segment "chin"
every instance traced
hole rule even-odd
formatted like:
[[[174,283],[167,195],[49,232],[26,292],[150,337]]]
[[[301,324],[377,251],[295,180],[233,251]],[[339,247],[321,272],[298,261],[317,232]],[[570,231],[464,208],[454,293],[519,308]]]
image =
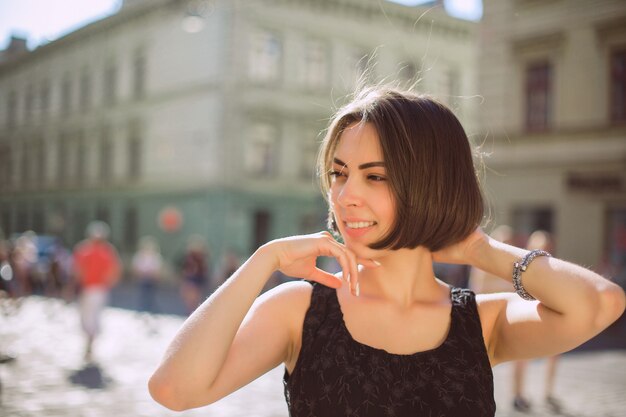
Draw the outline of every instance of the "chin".
[[[348,240],[349,241],[344,240],[346,248],[350,250],[359,258],[369,259],[378,257],[382,254],[380,250],[371,249],[368,245],[372,244],[374,242],[356,242]]]

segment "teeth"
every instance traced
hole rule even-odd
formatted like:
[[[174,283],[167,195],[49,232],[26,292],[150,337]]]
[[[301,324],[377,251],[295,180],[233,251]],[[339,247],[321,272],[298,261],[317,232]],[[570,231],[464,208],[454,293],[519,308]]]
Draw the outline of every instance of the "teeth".
[[[364,228],[372,226],[376,223],[374,222],[346,222],[347,227],[354,229]]]

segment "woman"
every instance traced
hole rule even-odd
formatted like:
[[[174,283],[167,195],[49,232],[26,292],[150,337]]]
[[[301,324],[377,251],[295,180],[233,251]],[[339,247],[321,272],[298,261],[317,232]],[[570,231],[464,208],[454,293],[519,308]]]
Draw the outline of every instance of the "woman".
[[[484,205],[473,166],[470,145],[461,125],[451,111],[431,98],[381,88],[364,91],[336,115],[322,144],[319,168],[322,188],[329,201],[329,224],[344,242],[337,241],[327,232],[274,240],[259,248],[183,325],[148,384],[153,398],[169,408],[179,410],[202,406],[218,400],[280,364],[285,363],[285,392],[291,416],[375,416],[396,415],[494,416],[492,366],[505,361],[548,355],[572,349],[601,331],[620,316],[624,308],[624,291],[593,272],[534,252],[532,261],[528,251],[495,241],[479,229]],[[475,297],[471,291],[451,288],[433,275],[432,262],[468,264],[510,281],[514,272],[522,281],[517,292],[527,299],[531,293],[538,301],[528,301],[511,292]],[[257,298],[267,279],[277,270],[312,282],[297,281],[283,284]],[[335,276],[315,268],[318,256],[335,256],[343,271]],[[517,265],[522,259],[527,269]]]
[[[207,283],[209,279],[208,273],[209,269],[207,260],[209,256],[203,237],[196,235],[190,237],[187,247],[187,250],[184,256],[182,266],[182,280],[180,289],[180,293],[188,313],[191,314],[199,305],[204,295]]]
[[[163,260],[160,251],[159,245],[157,240],[151,236],[144,236],[139,243],[139,249],[133,256],[131,265],[133,276],[138,280],[139,286],[139,310],[150,314],[157,313],[157,302],[156,302],[158,286],[163,270]]]

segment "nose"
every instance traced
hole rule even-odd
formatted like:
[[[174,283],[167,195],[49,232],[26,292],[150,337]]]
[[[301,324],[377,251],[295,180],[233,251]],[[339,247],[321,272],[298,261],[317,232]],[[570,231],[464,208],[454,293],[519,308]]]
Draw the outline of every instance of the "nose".
[[[361,206],[363,201],[363,193],[364,191],[362,185],[355,176],[349,176],[346,180],[339,188],[337,192],[337,202],[340,206],[344,207],[357,206]]]

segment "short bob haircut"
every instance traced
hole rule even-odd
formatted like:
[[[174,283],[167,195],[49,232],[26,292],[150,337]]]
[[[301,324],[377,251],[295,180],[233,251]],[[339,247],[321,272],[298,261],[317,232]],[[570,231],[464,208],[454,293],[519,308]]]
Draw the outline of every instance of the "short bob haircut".
[[[462,126],[450,109],[431,97],[386,87],[371,87],[358,92],[354,100],[339,110],[331,122],[321,146],[318,161],[318,173],[323,194],[328,201],[332,179],[330,175],[335,149],[345,129],[356,123],[371,123],[378,133],[391,191],[396,203],[396,215],[394,224],[386,236],[368,247],[372,249],[393,249],[425,247],[431,251],[436,251],[462,240],[468,236],[479,226],[483,216],[484,203],[472,158],[472,150],[467,136]],[[329,203],[329,227],[338,232]]]

